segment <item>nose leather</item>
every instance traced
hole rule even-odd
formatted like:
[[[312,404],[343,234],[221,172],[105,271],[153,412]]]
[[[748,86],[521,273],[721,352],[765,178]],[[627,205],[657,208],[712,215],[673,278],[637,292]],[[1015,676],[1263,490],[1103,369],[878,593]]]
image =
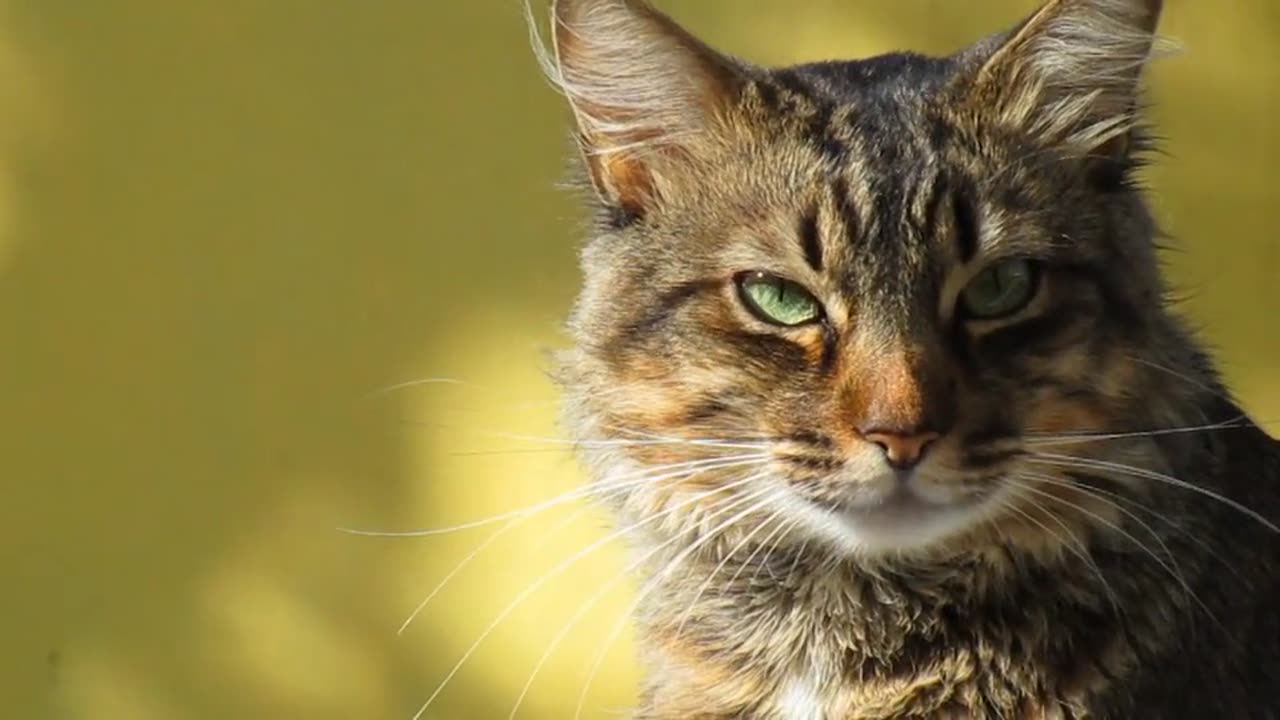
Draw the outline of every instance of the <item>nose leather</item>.
[[[930,445],[940,437],[940,433],[934,432],[900,433],[880,431],[863,432],[863,437],[866,441],[877,445],[882,449],[888,463],[896,469],[903,470],[912,468],[922,460]]]

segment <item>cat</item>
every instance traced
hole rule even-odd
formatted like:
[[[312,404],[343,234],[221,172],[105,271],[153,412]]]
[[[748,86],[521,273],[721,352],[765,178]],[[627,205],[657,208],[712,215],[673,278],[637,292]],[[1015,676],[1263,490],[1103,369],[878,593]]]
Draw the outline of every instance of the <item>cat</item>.
[[[714,50],[643,0],[555,0],[545,68],[572,109],[592,229],[582,255],[584,283],[568,324],[573,344],[557,358],[567,422],[599,493],[632,543],[640,588],[636,614],[644,675],[637,720],[864,720],[898,718],[1274,718],[1280,710],[1280,447],[1231,400],[1209,357],[1173,310],[1158,264],[1158,233],[1137,175],[1154,144],[1143,116],[1142,78],[1155,44],[1161,0],[1051,0],[1023,22],[945,58],[906,53],[778,68],[759,67]]]

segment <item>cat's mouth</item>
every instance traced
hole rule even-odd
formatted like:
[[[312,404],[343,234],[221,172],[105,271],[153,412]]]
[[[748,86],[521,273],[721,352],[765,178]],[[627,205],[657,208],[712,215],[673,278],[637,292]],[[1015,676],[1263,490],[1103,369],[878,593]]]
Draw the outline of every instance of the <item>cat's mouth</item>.
[[[852,517],[863,518],[906,518],[915,515],[952,511],[973,505],[976,501],[972,495],[946,499],[931,499],[923,493],[900,485],[886,496],[871,503],[842,503],[838,506],[840,511]]]
[[[820,512],[822,518],[816,523],[841,543],[859,552],[886,552],[918,549],[934,545],[981,523],[996,492],[996,486],[986,483],[982,489],[971,488],[961,492],[940,493],[905,482],[897,482],[889,489],[872,497],[856,497],[833,501],[821,501],[806,497],[810,517]]]

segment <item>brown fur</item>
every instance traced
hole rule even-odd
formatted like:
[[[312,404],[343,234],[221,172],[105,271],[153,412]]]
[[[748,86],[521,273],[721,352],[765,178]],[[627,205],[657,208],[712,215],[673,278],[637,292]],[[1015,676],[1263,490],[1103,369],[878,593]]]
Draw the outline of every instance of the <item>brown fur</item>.
[[[943,59],[908,54],[768,70],[718,54],[641,0],[559,0],[554,7],[556,56],[544,64],[574,109],[595,225],[583,255],[585,283],[570,325],[576,345],[561,357],[569,420],[597,483],[645,561],[639,612],[646,680],[636,717],[642,720],[970,718],[1280,718],[1280,450],[1226,395],[1211,364],[1165,303],[1152,221],[1134,177],[1149,143],[1140,119],[1140,74],[1153,45],[1158,0],[1054,0],[1018,27]],[[1037,270],[1038,288],[1025,305],[995,320],[966,315],[962,293],[984,269],[1007,258],[1029,259]],[[822,305],[821,321],[793,327],[769,324],[741,300],[737,282],[747,272],[769,272],[805,287]],[[882,435],[936,437],[914,470],[892,471],[880,450]],[[747,457],[736,466],[671,466],[724,457]]]

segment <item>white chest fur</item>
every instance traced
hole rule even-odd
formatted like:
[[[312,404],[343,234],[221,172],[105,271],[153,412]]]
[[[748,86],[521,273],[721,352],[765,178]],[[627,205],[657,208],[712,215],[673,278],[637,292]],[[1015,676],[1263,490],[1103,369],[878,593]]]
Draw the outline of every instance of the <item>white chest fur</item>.
[[[782,720],[827,720],[816,678],[809,676],[794,676],[782,686],[777,701],[778,717]]]

